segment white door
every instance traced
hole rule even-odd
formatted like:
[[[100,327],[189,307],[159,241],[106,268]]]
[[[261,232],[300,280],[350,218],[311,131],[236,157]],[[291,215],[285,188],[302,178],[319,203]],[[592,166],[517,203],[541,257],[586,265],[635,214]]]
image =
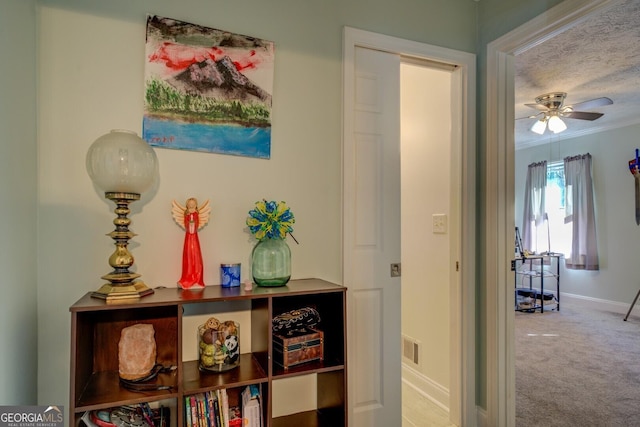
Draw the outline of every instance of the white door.
[[[349,289],[348,305],[349,337],[348,345],[350,378],[349,385],[350,425],[357,427],[379,427],[399,426],[401,418],[400,307],[400,277],[393,277],[391,264],[400,262],[400,56],[356,46],[354,57],[353,99],[346,101],[345,111],[353,114],[352,120],[345,121],[353,128],[345,130],[344,156],[344,222],[344,251],[345,263],[344,280]]]
[[[476,416],[475,379],[475,210],[475,56],[467,53],[345,27],[343,59],[343,126],[343,282],[348,288],[348,337],[349,389],[348,400],[350,425],[356,427],[401,426],[401,370],[400,351],[401,305],[400,278],[391,276],[391,264],[400,262],[400,67],[401,57],[454,65],[451,90],[452,116],[451,188],[452,220],[449,224],[452,255],[456,261],[451,277],[450,336],[450,382],[449,397],[450,419],[455,425],[475,425]]]

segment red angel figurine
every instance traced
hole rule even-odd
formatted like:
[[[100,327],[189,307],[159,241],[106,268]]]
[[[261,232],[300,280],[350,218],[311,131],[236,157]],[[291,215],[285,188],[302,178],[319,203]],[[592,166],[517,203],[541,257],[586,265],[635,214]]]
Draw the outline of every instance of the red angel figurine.
[[[178,282],[181,288],[188,289],[195,285],[205,286],[203,278],[203,260],[198,235],[198,231],[208,223],[211,210],[208,199],[203,205],[198,207],[197,198],[189,198],[186,202],[186,207],[182,206],[174,200],[172,204],[172,215],[177,224],[185,230],[185,235],[183,251],[182,270],[182,276]]]

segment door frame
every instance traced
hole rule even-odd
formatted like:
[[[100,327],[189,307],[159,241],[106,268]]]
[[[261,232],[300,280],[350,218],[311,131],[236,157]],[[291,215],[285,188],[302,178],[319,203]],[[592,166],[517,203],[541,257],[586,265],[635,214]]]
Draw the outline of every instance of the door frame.
[[[460,251],[460,289],[451,293],[451,350],[450,420],[458,425],[475,425],[477,419],[475,386],[476,372],[476,353],[475,338],[476,334],[475,311],[475,260],[476,212],[475,208],[476,162],[476,55],[468,53],[370,32],[345,26],[343,36],[343,142],[352,135],[353,123],[349,123],[346,113],[353,104],[354,56],[356,47],[368,48],[409,57],[455,65],[457,69],[452,72],[453,86],[460,88],[460,94],[454,94],[452,106],[462,112],[459,125],[460,155],[461,166],[455,165],[454,170],[460,168],[457,181],[460,187],[460,225],[458,246]],[[349,398],[349,412],[351,416],[353,409]],[[343,271],[347,271],[350,267],[343,264]],[[342,183],[345,173],[343,163],[342,170]],[[343,223],[345,214],[343,201]],[[346,262],[343,251],[343,263]]]
[[[487,408],[485,425],[507,427],[515,424],[515,381],[514,294],[508,291],[513,282],[510,263],[513,253],[514,231],[514,159],[515,153],[514,130],[514,98],[515,56],[551,38],[596,13],[619,2],[621,0],[566,0],[487,45],[487,93],[485,191],[485,215],[484,232],[486,241],[484,258],[486,293],[486,404]]]

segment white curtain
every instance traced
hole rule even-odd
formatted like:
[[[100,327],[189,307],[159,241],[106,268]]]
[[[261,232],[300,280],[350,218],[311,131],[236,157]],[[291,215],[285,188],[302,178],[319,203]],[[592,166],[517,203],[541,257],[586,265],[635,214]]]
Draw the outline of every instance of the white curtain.
[[[542,162],[533,163],[528,166],[524,195],[522,231],[523,248],[531,252],[538,252],[538,246],[536,229],[543,224],[545,212],[545,191],[547,180],[547,161],[540,161]]]
[[[591,170],[592,166],[591,155],[587,154],[564,158],[566,190],[565,195],[565,207],[566,211],[565,223],[572,222],[572,237],[571,254],[565,261],[566,267],[570,269],[589,270],[599,270],[596,236],[594,200]]]

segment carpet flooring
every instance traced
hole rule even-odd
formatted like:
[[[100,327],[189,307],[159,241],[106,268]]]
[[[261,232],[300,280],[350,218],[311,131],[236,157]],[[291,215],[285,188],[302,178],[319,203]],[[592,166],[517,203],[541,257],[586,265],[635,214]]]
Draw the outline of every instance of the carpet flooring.
[[[627,321],[623,321],[624,315],[608,311],[587,308],[563,302],[560,312],[515,313],[516,397],[516,427],[540,426],[545,427],[562,426],[597,427],[640,426],[640,317],[632,314]]]

